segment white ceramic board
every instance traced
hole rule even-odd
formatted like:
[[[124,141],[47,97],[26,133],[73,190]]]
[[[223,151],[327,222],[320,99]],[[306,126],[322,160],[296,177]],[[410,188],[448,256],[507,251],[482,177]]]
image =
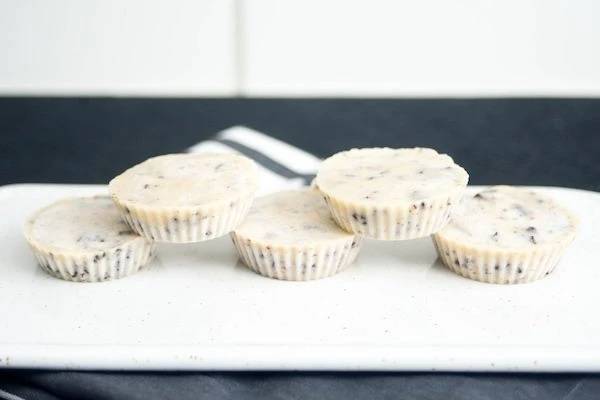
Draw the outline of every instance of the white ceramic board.
[[[404,242],[367,242],[355,265],[335,277],[309,282],[289,282],[266,279],[250,271],[239,262],[228,237],[194,245],[163,245],[149,268],[123,280],[92,284],[72,283],[49,277],[37,266],[20,232],[27,214],[60,197],[106,192],[103,186],[61,185],[16,185],[0,188],[0,246],[0,365],[6,367],[75,368],[89,369],[236,370],[277,369],[300,370],[441,370],[486,371],[600,371],[600,318],[596,309],[600,303],[600,271],[595,251],[600,250],[600,194],[570,189],[540,188],[574,210],[582,219],[579,235],[554,273],[539,282],[512,286],[484,284],[454,275],[438,262],[430,238]]]

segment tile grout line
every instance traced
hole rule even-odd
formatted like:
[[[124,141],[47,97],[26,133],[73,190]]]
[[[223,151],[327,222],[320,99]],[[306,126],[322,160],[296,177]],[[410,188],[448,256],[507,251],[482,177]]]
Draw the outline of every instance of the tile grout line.
[[[233,48],[234,76],[235,95],[238,97],[244,97],[244,89],[246,81],[245,70],[245,43],[243,37],[244,28],[243,23],[244,18],[243,13],[243,0],[234,0],[233,5],[234,8],[233,13],[234,44]]]

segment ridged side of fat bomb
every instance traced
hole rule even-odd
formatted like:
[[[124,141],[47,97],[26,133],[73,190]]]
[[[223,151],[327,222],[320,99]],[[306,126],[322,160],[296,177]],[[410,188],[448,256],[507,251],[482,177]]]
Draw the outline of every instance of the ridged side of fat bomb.
[[[409,206],[361,205],[345,202],[338,198],[323,194],[325,200],[336,223],[346,231],[378,240],[406,240],[424,237],[428,236],[442,229],[448,222],[453,209],[462,197],[463,191],[459,190],[446,197],[441,197],[415,202]]]
[[[513,284],[533,282],[548,275],[554,270],[569,244],[573,240],[560,242],[555,246],[546,246],[534,249],[520,251],[480,249],[475,247],[447,240],[439,235],[433,235],[434,244],[442,262],[452,271],[466,278],[488,283],[501,284]]]
[[[83,282],[99,282],[122,278],[130,275],[138,271],[150,262],[154,254],[155,244],[139,237],[115,248],[100,251],[72,252],[61,252],[49,249],[41,245],[30,242],[30,246],[41,268],[51,276],[68,281]]]
[[[125,204],[113,195],[113,199],[123,218],[134,232],[152,241],[176,243],[189,243],[210,240],[226,235],[238,226],[243,220],[247,214],[253,201],[253,197],[251,196],[212,206],[201,206],[193,208],[169,209],[153,209],[149,207],[137,207],[131,204]]]
[[[298,246],[287,246],[257,242],[233,232],[231,236],[234,245],[243,263],[258,274],[275,279],[295,281],[305,281],[319,279],[334,275],[342,271],[354,262],[360,250],[363,239],[357,236],[346,239],[327,242],[318,245]]]

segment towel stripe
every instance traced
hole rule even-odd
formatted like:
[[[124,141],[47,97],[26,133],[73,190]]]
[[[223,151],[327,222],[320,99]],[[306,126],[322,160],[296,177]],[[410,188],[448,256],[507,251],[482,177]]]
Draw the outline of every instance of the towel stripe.
[[[305,174],[299,173],[276,161],[264,154],[247,146],[233,140],[221,138],[218,137],[210,140],[212,140],[227,146],[252,159],[263,167],[283,177],[290,179],[301,178],[305,185],[310,185],[315,176],[314,174]]]

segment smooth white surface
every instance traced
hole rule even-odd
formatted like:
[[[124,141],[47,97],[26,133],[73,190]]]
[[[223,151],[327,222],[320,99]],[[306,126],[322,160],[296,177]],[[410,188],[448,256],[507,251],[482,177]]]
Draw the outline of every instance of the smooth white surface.
[[[193,245],[162,246],[150,268],[123,280],[93,284],[71,283],[50,277],[37,266],[21,234],[21,226],[28,213],[63,196],[106,193],[106,187],[66,185],[16,185],[0,188],[0,205],[4,211],[0,229],[3,256],[0,260],[0,364],[5,367],[148,369],[462,370],[492,371],[600,371],[600,321],[596,308],[600,301],[600,272],[595,254],[600,247],[600,194],[568,189],[542,189],[583,217],[579,235],[553,275],[532,284],[505,286],[480,283],[457,276],[439,264],[430,239],[401,242],[366,242],[357,263],[341,274],[320,281],[294,282],[271,280],[255,274],[239,263],[228,237]]]
[[[2,0],[0,4],[0,94],[97,95],[234,95],[235,89],[234,0],[177,0],[173,1],[115,0],[53,0]]]
[[[172,1],[114,0],[2,0],[0,4],[0,94],[41,95],[227,96],[231,95],[264,96],[600,96],[600,26],[597,22],[600,6],[597,0],[515,0],[493,1],[467,0],[326,0],[176,0]]]
[[[600,94],[600,41],[600,2],[593,0],[508,0],[500,1],[458,0],[454,1],[436,0],[415,1],[407,0],[299,0],[282,2],[277,0],[241,0],[243,21],[241,38],[244,55],[242,93],[253,96],[482,96],[506,95],[595,96]]]

